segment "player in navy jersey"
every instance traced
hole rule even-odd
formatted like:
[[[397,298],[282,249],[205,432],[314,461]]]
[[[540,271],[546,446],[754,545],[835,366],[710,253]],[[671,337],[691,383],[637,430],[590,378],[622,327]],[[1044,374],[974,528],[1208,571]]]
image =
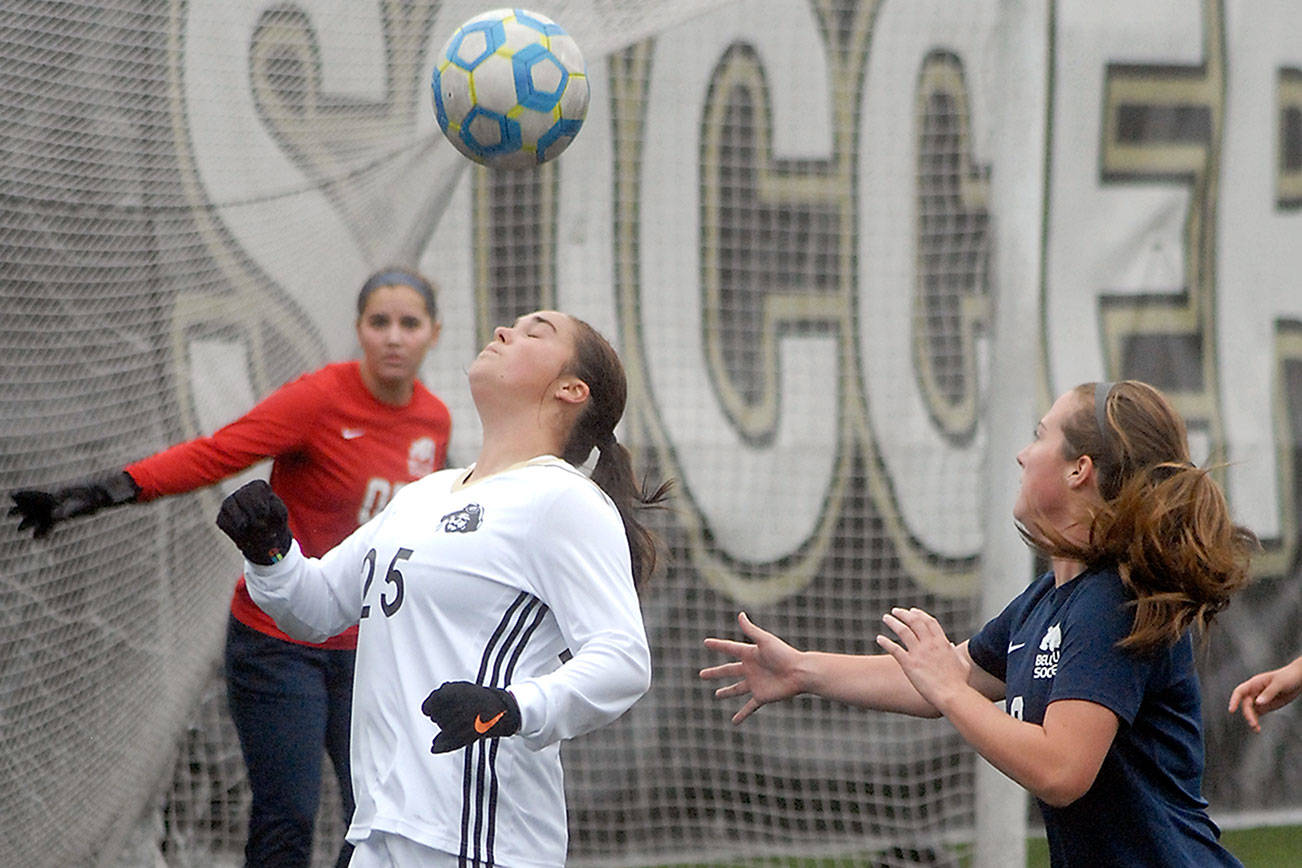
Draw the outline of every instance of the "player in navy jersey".
[[[1049,557],[1052,567],[969,640],[954,646],[933,616],[917,608],[894,608],[882,618],[896,638],[879,635],[876,642],[886,653],[866,656],[799,651],[738,615],[747,643],[710,637],[705,645],[737,659],[701,670],[702,678],[735,680],[715,691],[719,697],[749,697],[732,721],[738,724],[764,704],[808,693],[866,708],[930,717],[944,715],[980,754],[1038,798],[1054,867],[1239,866],[1222,846],[1200,790],[1204,763],[1199,683],[1194,666],[1192,633],[1204,629],[1246,580],[1256,536],[1231,521],[1224,496],[1208,473],[1190,462],[1184,422],[1158,390],[1138,381],[1081,385],[1060,396],[1035,429],[1034,440],[1017,455],[1023,478],[1013,516],[1026,540]],[[991,703],[1003,699],[1006,712]]]
[[[451,426],[448,408],[417,379],[418,370],[440,330],[434,288],[425,277],[408,269],[390,268],[371,274],[358,293],[356,331],[363,358],[329,365],[284,384],[242,416],[209,435],[181,443],[124,467],[61,485],[14,491],[12,511],[41,538],[57,523],[104,508],[191,491],[219,481],[271,457],[270,485],[288,504],[290,526],[306,552],[321,555],[383,507],[399,487],[443,467]],[[252,795],[245,859],[248,867],[305,868],[309,865],[319,799],[322,748],[332,759],[347,822],[353,811],[348,762],[348,734],[357,628],[344,624],[336,634],[305,643],[289,637],[251,600],[241,575],[232,596],[226,634],[225,665],[229,709],[242,747]],[[336,864],[346,865],[352,849],[341,840]]]
[[[478,458],[469,468],[445,470],[404,487],[383,511],[319,559],[305,557],[284,519],[284,507],[264,483],[251,483],[225,499],[217,523],[245,553],[247,585],[254,599],[291,636],[311,641],[359,621],[351,753],[357,807],[347,838],[355,844],[353,868],[414,865],[561,866],[567,855],[567,829],[559,743],[613,721],[647,691],[650,681],[650,656],[635,586],[655,567],[655,540],[638,518],[639,509],[663,501],[667,485],[651,492],[637,484],[628,452],[614,437],[627,398],[624,371],[611,346],[587,324],[563,313],[539,310],[495,331],[493,340],[468,367],[469,383],[484,435]],[[579,469],[597,451],[590,477]]]

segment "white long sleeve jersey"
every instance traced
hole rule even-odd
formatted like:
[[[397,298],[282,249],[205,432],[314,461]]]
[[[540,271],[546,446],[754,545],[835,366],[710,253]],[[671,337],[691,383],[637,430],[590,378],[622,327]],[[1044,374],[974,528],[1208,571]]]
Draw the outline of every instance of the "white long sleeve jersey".
[[[316,642],[359,620],[351,736],[352,776],[356,809],[347,838],[356,843],[377,828],[462,857],[464,865],[559,866],[566,860],[567,830],[559,742],[612,722],[650,688],[650,654],[631,572],[629,549],[618,510],[599,488],[565,461],[547,456],[464,486],[465,468],[440,471],[402,488],[384,510],[320,559],[305,559],[295,544],[286,559],[269,567],[246,563],[246,582],[253,599],[294,638]],[[437,728],[420,710],[431,690],[456,679],[509,688],[521,706],[521,733],[438,755],[429,752]]]

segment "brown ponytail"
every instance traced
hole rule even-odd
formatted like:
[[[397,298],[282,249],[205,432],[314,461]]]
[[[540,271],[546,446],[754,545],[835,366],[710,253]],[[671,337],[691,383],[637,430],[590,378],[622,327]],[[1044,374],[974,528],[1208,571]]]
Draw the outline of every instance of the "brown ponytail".
[[[622,417],[627,397],[627,386],[622,364],[611,345],[586,322],[572,317],[576,327],[575,354],[568,371],[589,386],[589,400],[572,428],[562,458],[578,467],[586,461],[595,447],[598,451],[598,458],[590,478],[612,499],[620,514],[629,544],[634,583],[638,587],[653,573],[657,559],[656,538],[638,519],[640,509],[663,506],[673,482],[667,480],[652,491],[645,481],[639,485],[633,470],[631,454],[615,439],[614,428]]]
[[[1067,460],[1088,454],[1097,468],[1102,505],[1093,516],[1088,544],[1074,544],[1054,532],[1036,541],[1049,555],[1066,556],[1091,565],[1115,564],[1134,596],[1135,621],[1130,633],[1120,644],[1143,651],[1174,643],[1192,626],[1204,630],[1248,579],[1249,561],[1259,542],[1251,530],[1233,523],[1226,498],[1208,470],[1197,468],[1190,460],[1184,422],[1160,391],[1145,383],[1128,379],[1106,388],[1086,384],[1075,388],[1082,408],[1063,424]],[[1096,395],[1103,398],[1103,406],[1096,407]]]

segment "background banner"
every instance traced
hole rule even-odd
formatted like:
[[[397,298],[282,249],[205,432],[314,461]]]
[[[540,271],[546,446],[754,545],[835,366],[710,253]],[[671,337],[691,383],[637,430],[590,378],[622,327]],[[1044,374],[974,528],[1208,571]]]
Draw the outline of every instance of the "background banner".
[[[479,435],[463,372],[496,325],[542,306],[587,318],[620,349],[631,381],[630,409],[620,434],[647,471],[679,480],[673,509],[655,520],[669,547],[668,568],[643,595],[656,666],[653,691],[616,725],[566,745],[573,864],[604,865],[829,853],[874,864],[940,864],[982,824],[981,766],[946,722],[899,719],[806,700],[768,708],[737,731],[695,672],[707,662],[702,637],[734,634],[738,608],[798,646],[868,652],[890,605],[924,606],[961,640],[1032,578],[1036,567],[1011,523],[1019,450],[1054,396],[1083,381],[1142,378],[1165,390],[1188,420],[1196,460],[1216,466],[1236,516],[1264,540],[1254,580],[1200,646],[1208,761],[1205,791],[1221,823],[1302,818],[1302,738],[1297,707],[1276,713],[1259,736],[1223,710],[1234,683],[1302,653],[1298,512],[1302,491],[1302,22],[1291,0],[738,0],[538,1],[584,48],[593,97],[583,131],[562,157],[536,171],[489,171],[462,158],[438,132],[428,94],[433,58],[455,26],[487,6],[465,0],[281,3],[258,0],[9,0],[0,22],[0,482],[6,490],[115,467],[220,426],[298,372],[356,354],[353,303],[364,276],[388,262],[415,265],[438,282],[444,329],[422,378],[453,410],[452,462],[473,461]],[[38,542],[5,529],[0,575],[0,863],[29,865],[110,864],[143,837],[172,866],[239,858],[248,797],[217,662],[238,555],[212,524],[220,498],[243,477],[208,490],[73,522]],[[329,792],[317,836],[342,834]]]

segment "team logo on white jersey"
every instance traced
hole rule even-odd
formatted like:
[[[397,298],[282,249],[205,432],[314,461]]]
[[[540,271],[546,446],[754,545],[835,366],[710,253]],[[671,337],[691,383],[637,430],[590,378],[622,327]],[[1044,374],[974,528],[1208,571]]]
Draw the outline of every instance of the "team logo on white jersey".
[[[1039,645],[1039,653],[1036,654],[1033,673],[1033,679],[1046,679],[1055,677],[1059,659],[1062,640],[1060,623],[1056,623],[1048,628]]]
[[[442,531],[449,533],[469,533],[478,529],[482,523],[483,509],[479,504],[469,504],[463,508],[443,516],[440,520]]]
[[[412,441],[408,455],[408,471],[411,476],[419,478],[431,473],[435,468],[436,445],[434,440],[429,437],[422,437]]]

